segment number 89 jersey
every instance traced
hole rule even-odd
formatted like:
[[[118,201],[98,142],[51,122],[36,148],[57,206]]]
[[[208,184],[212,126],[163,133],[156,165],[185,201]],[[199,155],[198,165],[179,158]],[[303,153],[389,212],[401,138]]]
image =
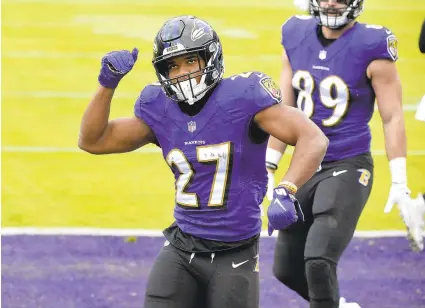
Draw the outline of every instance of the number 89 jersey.
[[[135,105],[135,115],[143,120],[153,131],[161,147],[164,158],[174,174],[176,191],[174,217],[179,228],[184,232],[203,239],[226,242],[237,242],[254,236],[261,232],[261,213],[260,206],[266,192],[267,180],[265,165],[265,157],[268,135],[262,132],[262,138],[252,138],[252,122],[255,114],[262,110],[280,102],[281,98],[279,87],[267,75],[257,73],[245,73],[224,79],[219,83],[200,112],[193,117],[182,112],[177,103],[167,98],[159,86],[147,86],[142,92]]]
[[[391,61],[397,61],[397,41],[395,36],[387,29],[381,26],[369,25],[357,23],[334,42],[326,47],[321,44],[317,34],[318,26],[314,18],[310,16],[293,16],[282,27],[282,44],[285,49],[293,71],[292,83],[295,93],[297,106],[320,127],[330,141],[324,161],[340,160],[370,151],[371,135],[369,124],[374,109],[375,93],[366,74],[367,67],[374,59],[387,59]]]

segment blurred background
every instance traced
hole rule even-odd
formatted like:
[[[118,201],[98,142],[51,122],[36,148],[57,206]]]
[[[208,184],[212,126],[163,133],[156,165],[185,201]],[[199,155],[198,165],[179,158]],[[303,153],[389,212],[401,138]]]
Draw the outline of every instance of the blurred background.
[[[101,57],[111,50],[140,48],[139,58],[133,70],[118,87],[112,107],[111,118],[132,115],[134,102],[145,85],[157,80],[151,63],[153,38],[164,21],[171,17],[189,13],[207,20],[220,35],[223,45],[227,77],[244,71],[261,70],[278,80],[280,69],[280,29],[283,22],[297,11],[290,0],[236,1],[219,0],[208,2],[191,1],[143,0],[80,0],[4,0],[2,4],[2,181],[2,226],[87,226],[125,228],[162,228],[171,223],[174,194],[173,176],[161,155],[154,147],[134,153],[104,156],[93,156],[79,151],[77,147],[80,119],[98,85],[97,80]],[[359,21],[384,25],[393,31],[399,40],[399,59],[398,66],[402,81],[409,150],[408,167],[409,186],[414,195],[419,191],[425,191],[425,124],[413,119],[415,107],[425,92],[425,56],[420,54],[417,44],[421,24],[425,16],[425,1],[366,0],[364,12]],[[403,227],[396,210],[385,216],[383,211],[390,185],[390,178],[380,117],[377,111],[371,122],[375,165],[375,181],[371,197],[361,218],[359,230],[398,229]],[[289,160],[287,155],[277,175],[281,177]]]
[[[102,55],[113,50],[140,48],[139,58],[132,72],[126,76],[117,89],[112,106],[111,118],[133,115],[133,103],[145,85],[156,80],[151,61],[154,35],[165,20],[178,15],[191,14],[208,21],[218,33],[223,45],[227,76],[246,71],[260,70],[278,80],[280,69],[280,30],[282,23],[292,15],[302,13],[295,8],[291,0],[226,0],[204,1],[138,0],[3,0],[1,16],[2,44],[1,88],[2,116],[2,227],[80,227],[149,229],[156,230],[163,229],[173,221],[174,191],[173,176],[157,148],[152,146],[129,154],[94,156],[80,151],[77,147],[80,120],[85,109],[98,85],[97,80]],[[420,99],[425,93],[425,56],[420,54],[417,45],[421,25],[425,16],[425,0],[365,0],[365,10],[358,21],[387,26],[398,37],[400,58],[397,63],[403,86],[403,99],[408,139],[408,179],[412,195],[425,191],[425,123],[414,120],[414,112]],[[371,197],[361,218],[358,230],[405,230],[396,209],[390,214],[382,213],[391,184],[380,116],[376,112],[370,124],[373,132],[373,154],[375,162],[375,179]],[[419,279],[417,283],[424,287],[416,304],[408,307],[425,307],[425,292],[424,281]],[[286,154],[276,177],[282,177],[290,157]],[[3,307],[24,307],[18,302]],[[400,244],[408,251],[407,240]],[[16,244],[2,247],[7,250]],[[64,303],[62,307],[75,307]]]

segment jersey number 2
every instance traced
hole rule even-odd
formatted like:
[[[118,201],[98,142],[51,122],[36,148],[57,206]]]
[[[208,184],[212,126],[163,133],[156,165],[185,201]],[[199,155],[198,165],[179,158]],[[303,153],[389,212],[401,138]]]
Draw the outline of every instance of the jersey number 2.
[[[226,199],[226,193],[229,180],[230,171],[232,166],[232,145],[229,141],[221,144],[202,146],[198,146],[196,149],[198,162],[208,164],[216,164],[216,168],[208,202],[208,206],[215,207],[222,207],[224,204]],[[199,207],[199,200],[197,194],[185,192],[186,186],[190,184],[193,176],[195,172],[192,166],[182,151],[178,149],[172,149],[168,154],[166,158],[167,163],[171,167],[175,166],[180,174],[175,183],[176,189],[176,203],[182,206],[189,207]]]

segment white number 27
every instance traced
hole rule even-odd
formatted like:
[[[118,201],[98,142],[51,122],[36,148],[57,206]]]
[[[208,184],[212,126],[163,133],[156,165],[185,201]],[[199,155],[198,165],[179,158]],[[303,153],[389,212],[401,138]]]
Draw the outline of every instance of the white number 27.
[[[232,146],[230,142],[220,144],[203,146],[198,146],[196,149],[198,162],[203,163],[210,164],[215,162],[216,166],[213,182],[208,202],[208,206],[216,207],[220,207],[224,205],[226,199],[226,189],[230,180],[229,176],[232,163]],[[192,166],[182,151],[178,149],[173,149],[167,154],[166,161],[170,167],[175,166],[180,174],[175,183],[176,189],[176,203],[183,206],[190,207],[199,207],[199,199],[196,193],[189,193],[185,191],[186,187],[191,183],[193,176],[195,172]]]

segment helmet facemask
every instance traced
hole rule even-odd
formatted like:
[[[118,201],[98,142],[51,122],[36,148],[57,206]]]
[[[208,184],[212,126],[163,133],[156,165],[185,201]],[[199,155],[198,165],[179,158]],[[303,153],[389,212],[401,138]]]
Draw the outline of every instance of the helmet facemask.
[[[212,42],[198,48],[184,49],[183,46],[175,45],[175,52],[169,53],[165,52],[163,56],[156,58],[153,62],[159,82],[160,82],[167,96],[176,101],[185,102],[191,105],[198,101],[213,87],[221,80],[224,72],[224,67],[222,64],[222,56],[221,47],[218,42]],[[170,78],[168,65],[173,58],[181,56],[193,56],[197,56],[199,67],[197,70],[181,75]],[[205,67],[200,66],[203,61],[205,63]],[[200,78],[199,83],[196,81]]]
[[[352,21],[356,19],[360,15],[363,10],[363,0],[337,0],[337,2],[341,4],[345,4],[346,6],[342,8],[337,8],[333,7],[331,8],[321,7],[319,3],[323,1],[327,2],[329,0],[310,0],[310,8],[311,14],[315,17],[319,24],[328,28],[337,30],[342,28]]]

